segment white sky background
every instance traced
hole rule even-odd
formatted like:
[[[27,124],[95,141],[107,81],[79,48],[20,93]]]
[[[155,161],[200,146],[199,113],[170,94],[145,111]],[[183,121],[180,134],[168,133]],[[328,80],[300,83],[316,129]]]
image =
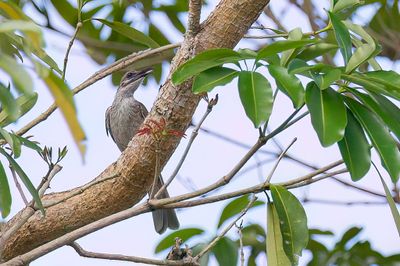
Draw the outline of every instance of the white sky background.
[[[69,153],[62,163],[64,169],[55,177],[49,192],[63,191],[87,183],[118,158],[120,153],[115,144],[105,135],[104,120],[104,112],[113,100],[115,89],[111,83],[110,78],[106,78],[87,89],[75,97],[79,114],[79,119],[87,135],[87,146],[86,163],[82,164],[80,156],[64,121],[58,110],[46,121],[37,126],[29,132],[41,143],[55,148],[68,145]],[[308,227],[334,231],[339,236],[351,226],[364,226],[361,236],[363,240],[370,240],[374,247],[385,254],[400,252],[397,232],[388,205],[359,206],[342,206],[307,203],[305,207],[308,218]],[[87,250],[147,257],[156,257],[153,253],[155,246],[161,238],[154,230],[151,215],[145,214],[98,231],[77,241]],[[245,154],[246,150],[201,132],[196,140],[188,158],[185,162],[179,175],[184,178],[189,178],[198,188],[208,185],[229,171],[239,160]],[[249,145],[254,144],[258,136],[258,132],[247,118],[241,106],[235,80],[230,85],[216,89],[210,96],[219,93],[220,101],[204,124],[205,127]],[[340,155],[335,145],[329,148],[321,148],[316,135],[311,126],[310,119],[305,118],[277,138],[285,148],[295,136],[299,138],[289,153],[312,164],[322,166],[340,159]],[[298,198],[323,199],[343,201],[379,200],[345,187],[333,181],[325,180],[304,188],[292,190]],[[203,240],[209,240],[214,233],[222,207],[228,202],[222,202],[204,206],[200,206],[178,211],[181,228],[198,227],[205,229],[210,233]],[[86,55],[83,47],[76,41],[70,55],[66,78],[71,87],[75,87],[100,68]],[[127,265],[127,263],[80,258],[71,247],[63,247],[35,261],[30,265]],[[34,152],[24,149],[20,163],[34,183],[38,183],[47,170],[45,163]],[[264,177],[268,174],[273,162],[262,166],[259,171],[254,170],[234,179],[223,191],[231,191],[257,184],[260,180],[260,173]],[[62,67],[63,58],[69,39],[51,31],[46,31],[47,51]],[[51,96],[40,82],[36,82],[36,88],[39,93],[39,101],[34,110],[10,128],[17,129],[45,110],[52,101]],[[308,169],[284,160],[279,166],[271,181],[279,182],[310,173]],[[280,93],[272,114],[270,128],[274,128],[292,112],[292,106],[287,97]],[[304,32],[309,30],[308,23],[295,8],[290,8],[282,20],[284,25],[291,29],[301,25]],[[156,96],[159,85],[152,80],[147,87],[143,87],[135,94],[136,98],[144,102],[149,110]],[[153,21],[168,32],[170,40],[178,41],[182,39],[179,32],[171,31],[172,25],[158,13],[153,15]],[[371,188],[378,191],[383,191],[377,175],[372,170],[357,185]],[[245,216],[244,223],[255,222],[265,225],[266,213],[265,208],[260,207]],[[173,170],[188,140],[183,138],[181,144],[163,172],[164,177],[168,177]],[[169,189],[171,195],[183,194],[189,191],[176,179]],[[17,192],[12,185],[13,200],[12,215],[24,206]],[[72,35],[73,29],[60,19],[55,17],[57,26]],[[206,103],[202,100],[194,117],[196,123],[205,111]],[[274,10],[286,9],[285,1],[272,1],[271,5]],[[267,158],[264,154],[259,154],[247,164],[252,165]],[[208,8],[203,8],[202,19],[206,17],[215,5],[210,4]],[[384,61],[383,66],[387,69],[400,67]],[[277,150],[273,143],[268,143],[264,150]],[[237,47],[251,47],[249,42],[242,41]],[[344,180],[350,181],[349,175],[341,175]],[[307,256],[302,256],[301,265],[305,264]],[[230,234],[236,238],[236,233],[233,229]],[[375,154],[374,159],[379,165],[379,159]],[[260,199],[265,199],[263,194],[259,194]],[[265,26],[272,24],[265,20]],[[191,128],[186,133],[190,136]],[[260,260],[260,265],[267,265]]]

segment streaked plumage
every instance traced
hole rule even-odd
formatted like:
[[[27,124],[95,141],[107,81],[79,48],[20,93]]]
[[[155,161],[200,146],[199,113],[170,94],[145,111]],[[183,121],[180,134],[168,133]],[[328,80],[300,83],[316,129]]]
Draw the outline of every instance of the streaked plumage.
[[[112,104],[106,111],[105,120],[106,133],[111,136],[121,152],[127,147],[130,141],[139,129],[148,113],[148,112],[145,106],[134,98],[134,93],[141,84],[145,76],[152,72],[150,68],[142,71],[135,71],[126,73],[122,79]],[[152,212],[155,229],[160,234],[164,232],[168,228],[175,229],[179,228],[179,223],[175,211],[172,209],[160,209]],[[162,186],[163,182],[161,175],[155,184],[154,191],[158,191]],[[159,198],[168,198],[169,196],[166,190]]]

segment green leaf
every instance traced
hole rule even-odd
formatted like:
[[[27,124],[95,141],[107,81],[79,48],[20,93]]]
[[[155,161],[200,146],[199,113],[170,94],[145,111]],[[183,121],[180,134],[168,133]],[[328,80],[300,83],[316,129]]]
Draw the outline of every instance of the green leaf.
[[[13,144],[12,149],[14,157],[14,158],[18,158],[21,154],[21,143],[18,137],[14,134],[10,134],[12,138]]]
[[[11,78],[15,86],[21,93],[29,95],[33,93],[33,82],[29,74],[24,68],[23,66],[19,64],[11,57],[7,55],[3,54],[0,58],[0,68],[2,68]]]
[[[65,83],[57,76],[53,72],[49,72],[48,76],[43,78],[43,79],[50,91],[54,98],[57,105],[60,109],[68,125],[73,137],[75,142],[77,145],[82,156],[84,156],[85,150],[85,144],[83,143],[86,138],[77,118],[76,110],[73,99],[73,95],[71,91]]]
[[[11,138],[11,134],[2,128],[0,128],[0,134],[5,141],[9,144],[10,148],[14,151],[14,142],[12,136]]]
[[[199,243],[195,245],[191,248],[191,249],[193,253],[193,256],[195,256],[198,254],[207,247],[207,243]],[[199,261],[200,265],[201,266],[208,266],[209,264],[210,252],[207,252],[201,257]]]
[[[370,147],[363,130],[361,126],[349,110],[347,113],[347,120],[348,120],[343,139],[338,142],[338,145],[343,159],[350,174],[353,181],[357,181],[361,179],[368,171],[370,167],[371,163],[371,156]]]
[[[30,31],[32,32],[41,33],[40,27],[38,25],[31,21],[21,20],[12,20],[8,21],[3,21],[0,25],[0,32],[6,32],[18,30],[23,31]]]
[[[345,63],[346,64],[348,63],[350,58],[352,54],[351,47],[352,49],[352,45],[349,31],[348,30],[344,24],[338,19],[334,13],[328,12],[329,17],[333,27],[335,35],[337,41],[342,55]]]
[[[4,112],[11,119],[9,120],[15,121],[19,116],[19,109],[17,104],[13,96],[9,90],[9,89],[5,87],[1,82],[0,85],[0,97],[1,105],[3,110],[1,111]]]
[[[358,227],[352,227],[344,233],[341,239],[336,243],[335,247],[343,250],[347,250],[346,248],[346,244],[348,244],[348,242],[357,236],[362,230],[362,228]]]
[[[303,105],[304,101],[304,96],[305,92],[303,87],[299,79],[295,75],[288,73],[288,69],[280,66],[273,65],[269,65],[268,68],[269,72],[276,82],[277,87],[283,92],[291,98],[293,104],[296,109]]]
[[[311,82],[307,85],[306,92],[306,103],[311,116],[311,121],[321,143],[325,147],[330,146],[343,138],[345,129],[347,123],[346,114],[346,109],[342,99],[338,93],[331,88],[327,88],[326,90],[320,90],[315,82]]]
[[[397,182],[400,172],[400,154],[398,149],[394,140],[385,126],[381,121],[375,114],[365,107],[356,101],[348,97],[345,97],[346,104],[349,106],[352,112],[356,117],[363,127],[368,135],[373,145],[377,151],[381,159],[381,162],[383,166],[388,172],[394,182]]]
[[[12,199],[6,173],[2,164],[0,160],[0,208],[1,214],[3,219],[7,217],[9,215],[11,207]]]
[[[342,10],[353,6],[356,5],[361,4],[361,1],[359,0],[340,0],[336,2],[332,11],[333,13],[337,13]]]
[[[213,49],[207,50],[197,55],[193,58],[182,65],[173,73],[172,78],[172,82],[176,85],[180,84],[189,78],[202,72],[213,67],[222,65],[226,63],[234,63],[247,58],[237,52],[230,49],[224,48],[219,48],[217,49]]]
[[[307,245],[309,237],[306,214],[303,207],[296,197],[282,186],[272,185],[270,187],[274,204],[279,218],[281,231],[283,240],[283,247],[286,254],[293,265],[298,265],[298,259],[301,255],[303,250]]]
[[[0,153],[4,155],[19,177],[24,184],[25,186],[32,196],[34,201],[37,205],[38,207],[41,211],[43,215],[45,215],[45,211],[40,198],[38,192],[26,174],[15,160],[7,153],[2,149],[0,147]]]
[[[222,237],[216,244],[212,249],[213,254],[214,253],[215,257],[219,264],[220,265],[237,265],[238,259],[238,245],[234,241],[227,237]]]
[[[21,136],[15,135],[13,136],[16,136],[18,139],[22,144],[23,145],[38,152],[42,152],[42,147],[41,149],[39,145],[38,147],[38,144],[32,141],[28,140],[28,139]]]
[[[267,240],[266,244],[267,264],[277,266],[290,266],[292,265],[284,250],[283,243],[282,235],[280,227],[280,221],[275,207],[273,203],[269,203],[267,206]]]
[[[392,71],[371,71],[373,72],[368,72],[364,74],[358,73],[353,73],[350,75],[342,74],[342,78],[353,83],[360,85],[365,89],[372,92],[384,94],[397,99],[400,100],[400,86],[398,83],[398,77],[397,79],[398,74]]]
[[[369,60],[374,54],[376,48],[375,45],[369,44],[364,44],[356,48],[356,49],[354,53],[349,60],[345,70],[346,73],[350,73],[363,63]]]
[[[213,68],[205,70],[198,75],[195,79],[193,83],[192,90],[195,93],[209,92],[213,89],[218,86],[222,86],[231,82],[234,78],[238,76],[239,72],[233,69],[224,67],[217,66]]]
[[[164,250],[171,248],[175,243],[175,238],[178,237],[184,242],[186,242],[191,238],[197,235],[204,233],[204,230],[197,228],[187,228],[179,230],[173,232],[162,239],[158,244],[155,249],[155,253],[158,253]]]
[[[225,206],[221,214],[217,227],[218,228],[227,220],[232,217],[240,213],[249,203],[249,199],[248,195],[244,195],[232,201]],[[264,204],[264,202],[259,200],[258,200],[254,202],[254,203],[250,208],[250,209]]]
[[[327,43],[317,43],[309,46],[297,55],[296,58],[301,59],[307,61],[314,59],[318,57],[326,54],[330,52],[338,49],[338,45],[337,44]]]
[[[281,66],[287,66],[288,62],[296,55],[297,51],[300,48],[296,48],[288,50],[282,52],[280,63]],[[303,35],[301,28],[297,27],[289,32],[288,35],[288,39],[286,40],[291,40],[295,41],[300,40],[302,39]]]
[[[397,230],[400,237],[400,215],[395,202],[394,201],[390,191],[387,185],[382,177],[380,175],[380,179],[384,188],[385,193],[393,218],[396,225]]]
[[[340,79],[341,75],[341,70],[339,69],[328,69],[330,70],[326,70],[325,73],[315,73],[311,72],[312,74],[312,76],[315,82],[320,89],[323,90],[327,88],[334,82]]]
[[[155,48],[159,47],[159,44],[157,43],[152,39],[143,33],[135,29],[124,23],[123,23],[116,21],[113,22],[102,19],[94,19],[108,26],[117,32],[137,43],[142,44],[151,48]]]
[[[271,44],[266,46],[259,51],[258,53],[257,60],[259,60],[275,55],[284,51],[301,47],[304,47],[309,44],[315,43],[318,41],[315,39],[304,39],[302,40],[291,40],[277,41]]]
[[[246,114],[253,123],[257,129],[260,125],[268,120],[272,111],[273,99],[272,91],[271,86],[267,79],[261,74],[256,72],[246,71],[242,71],[239,75],[239,79],[238,83],[240,99],[245,110]]]
[[[361,101],[379,116],[383,121],[396,136],[400,140],[400,109],[390,101],[383,96],[370,92],[370,96],[366,94],[361,93],[353,89],[349,90]]]
[[[19,110],[18,117],[18,118],[23,116],[26,113],[36,104],[38,95],[35,91],[32,95],[22,95],[16,99],[16,106],[17,104]],[[8,114],[4,109],[0,113],[0,127],[4,127],[15,121]]]

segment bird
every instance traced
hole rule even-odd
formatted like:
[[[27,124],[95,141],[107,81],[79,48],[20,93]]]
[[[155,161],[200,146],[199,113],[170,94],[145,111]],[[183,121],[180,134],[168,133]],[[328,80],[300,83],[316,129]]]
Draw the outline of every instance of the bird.
[[[138,71],[128,71],[123,77],[118,88],[111,106],[107,108],[105,115],[105,122],[106,134],[110,136],[122,153],[125,150],[133,136],[137,133],[148,113],[148,112],[144,104],[134,98],[134,93],[141,85],[145,77],[149,75],[152,71],[151,67]],[[164,233],[167,228],[174,229],[179,229],[179,222],[174,209],[158,209],[152,211],[154,226],[156,232],[160,234]],[[163,180],[161,175],[154,182],[154,187],[149,190],[157,192],[163,185]],[[168,198],[169,195],[166,189],[158,198]],[[149,196],[151,196],[149,191]]]

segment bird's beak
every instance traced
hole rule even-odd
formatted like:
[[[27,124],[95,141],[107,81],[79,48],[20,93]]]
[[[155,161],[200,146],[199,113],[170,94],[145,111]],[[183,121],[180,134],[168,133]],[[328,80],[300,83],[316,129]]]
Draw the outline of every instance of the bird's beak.
[[[146,76],[153,72],[153,68],[148,68],[138,71],[137,76],[136,80],[137,79],[138,79]]]

